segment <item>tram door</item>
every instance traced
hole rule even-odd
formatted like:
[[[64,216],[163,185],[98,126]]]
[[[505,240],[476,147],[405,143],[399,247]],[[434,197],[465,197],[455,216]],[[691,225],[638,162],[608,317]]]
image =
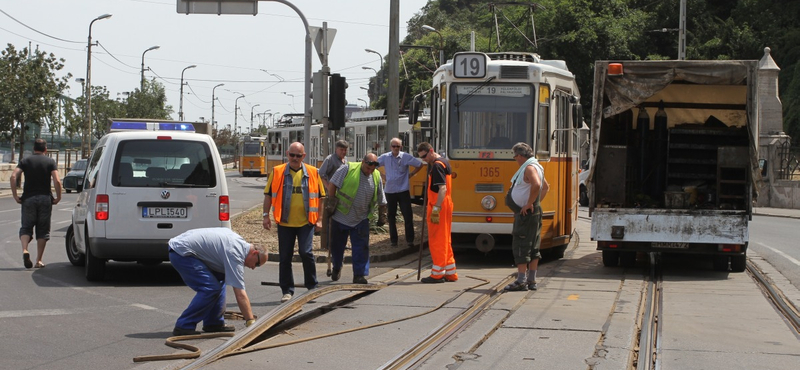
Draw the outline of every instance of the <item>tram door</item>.
[[[356,136],[356,147],[355,160],[357,161],[361,161],[366,153],[366,135],[362,133],[357,133]]]
[[[280,151],[281,159],[281,163],[288,163],[287,152],[288,152],[289,144],[289,137],[285,136],[282,136],[281,139],[281,149],[280,147],[281,153]]]

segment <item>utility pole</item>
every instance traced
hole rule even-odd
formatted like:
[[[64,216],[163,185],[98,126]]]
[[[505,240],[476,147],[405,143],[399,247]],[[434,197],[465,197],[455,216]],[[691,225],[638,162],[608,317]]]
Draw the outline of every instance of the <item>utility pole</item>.
[[[680,4],[679,35],[678,60],[686,60],[686,0],[681,0]]]
[[[385,148],[390,149],[390,145],[391,139],[398,136],[399,126],[399,27],[399,0],[390,0],[390,18],[388,63],[389,75],[387,98],[387,134]]]

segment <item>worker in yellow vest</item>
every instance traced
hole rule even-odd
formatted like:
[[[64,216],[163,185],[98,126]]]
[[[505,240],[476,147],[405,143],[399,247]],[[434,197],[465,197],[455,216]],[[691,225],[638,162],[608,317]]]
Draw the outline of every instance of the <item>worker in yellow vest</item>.
[[[304,285],[309,290],[317,287],[316,268],[312,247],[314,231],[321,229],[321,220],[320,216],[321,198],[325,196],[325,191],[316,167],[302,163],[305,156],[304,146],[299,142],[293,142],[287,151],[288,163],[273,167],[264,190],[263,213],[263,227],[267,230],[271,229],[270,208],[278,228],[279,250],[279,282],[282,292],[281,303],[291,299],[294,293],[294,280],[292,270],[295,240],[297,241],[299,254],[301,258],[304,272]]]
[[[330,234],[330,241],[333,266],[331,278],[334,282],[340,279],[343,262],[344,249],[349,235],[352,248],[353,284],[368,284],[366,278],[369,274],[369,244],[370,220],[377,206],[385,207],[387,203],[379,173],[375,171],[379,164],[375,153],[368,153],[361,162],[352,162],[342,166],[336,171],[330,181],[328,191],[330,195],[325,206],[331,214]],[[382,227],[385,222],[385,212],[381,212],[377,224]]]

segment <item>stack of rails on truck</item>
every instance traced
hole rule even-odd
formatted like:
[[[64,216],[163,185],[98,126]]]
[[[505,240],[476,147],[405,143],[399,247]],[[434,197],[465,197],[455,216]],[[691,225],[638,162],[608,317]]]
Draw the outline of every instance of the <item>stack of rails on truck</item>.
[[[634,266],[637,252],[699,254],[712,256],[714,269],[739,272],[744,271],[749,237],[748,223],[752,216],[752,201],[761,178],[758,169],[757,60],[727,61],[596,61],[591,128],[591,165],[588,183],[592,221],[591,238],[596,241],[605,266]]]

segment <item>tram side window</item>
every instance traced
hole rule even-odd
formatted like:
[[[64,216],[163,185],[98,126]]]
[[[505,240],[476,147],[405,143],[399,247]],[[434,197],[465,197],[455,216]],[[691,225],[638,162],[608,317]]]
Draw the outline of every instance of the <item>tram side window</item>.
[[[386,147],[385,147],[387,139],[387,133],[386,126],[384,125],[382,126],[378,126],[378,147],[375,152],[379,154],[380,154],[384,153],[388,151]]]
[[[539,94],[536,100],[539,104],[539,111],[536,120],[536,159],[550,159],[550,102],[551,98],[550,93],[550,85],[541,84],[539,87]]]

